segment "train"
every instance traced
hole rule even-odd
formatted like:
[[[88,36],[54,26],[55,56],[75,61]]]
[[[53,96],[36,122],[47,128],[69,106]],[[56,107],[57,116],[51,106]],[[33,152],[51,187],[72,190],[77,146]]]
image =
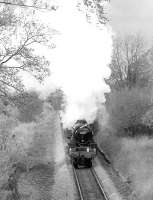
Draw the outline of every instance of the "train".
[[[68,144],[68,153],[75,168],[86,167],[91,168],[93,159],[96,157],[97,151],[97,146],[94,140],[94,132],[91,125],[87,123],[87,121],[83,119],[79,120],[77,120],[72,128],[66,131],[70,140],[70,141]]]

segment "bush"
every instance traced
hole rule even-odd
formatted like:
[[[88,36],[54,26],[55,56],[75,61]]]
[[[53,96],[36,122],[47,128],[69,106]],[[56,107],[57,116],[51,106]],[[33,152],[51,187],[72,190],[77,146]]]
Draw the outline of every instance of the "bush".
[[[147,111],[142,118],[143,125],[144,124],[147,126],[151,127],[152,129],[153,125],[153,107]]]
[[[11,172],[12,166],[12,161],[10,159],[10,152],[8,148],[9,146],[9,141],[11,137],[12,133],[12,129],[14,129],[18,124],[19,123],[17,119],[16,120],[16,115],[12,116],[10,116],[14,113],[15,115],[13,108],[11,108],[11,112],[7,113],[9,114],[9,118],[7,115],[3,114],[0,115],[0,188],[7,179],[8,178],[8,174]],[[10,106],[9,109],[10,111]]]
[[[60,89],[56,89],[54,92],[50,93],[51,94],[47,97],[46,101],[55,109],[53,110],[60,111],[64,111],[65,107],[65,102],[66,104],[65,99],[65,97],[63,91]]]
[[[43,101],[39,98],[39,94],[33,91],[29,92],[26,92],[20,95],[16,96],[14,96],[14,101],[19,111],[18,119],[22,122],[29,122],[36,121],[37,117],[40,115],[43,110]]]
[[[139,125],[140,124],[142,124],[142,119],[145,114],[149,109],[152,103],[151,100],[151,96],[150,92],[146,89],[133,88],[129,90],[128,88],[125,88],[120,91],[112,91],[110,95],[109,103],[108,107],[109,119],[110,126],[111,125],[118,136],[119,135],[125,136],[131,134],[128,132],[132,130],[132,136],[133,134],[134,136],[137,130],[135,127]],[[134,128],[133,128],[129,129],[130,127],[134,127]],[[128,130],[128,131],[125,131],[125,129]],[[134,132],[133,132],[134,129],[136,131]]]
[[[152,165],[153,167],[153,156],[152,158],[153,150],[153,140],[146,137],[142,137],[140,138],[133,139],[125,138],[119,139],[121,148],[117,155],[115,156],[113,161],[114,165],[122,174],[123,175],[131,181],[131,187],[135,190],[136,194],[140,200],[146,199],[149,200],[153,199],[153,189],[152,191],[153,185],[153,180],[152,182],[153,176],[153,170]]]
[[[0,115],[0,151],[6,150],[7,145],[10,134],[11,136],[12,129],[18,125],[18,120],[14,117],[15,118],[11,117],[7,117],[6,115]]]

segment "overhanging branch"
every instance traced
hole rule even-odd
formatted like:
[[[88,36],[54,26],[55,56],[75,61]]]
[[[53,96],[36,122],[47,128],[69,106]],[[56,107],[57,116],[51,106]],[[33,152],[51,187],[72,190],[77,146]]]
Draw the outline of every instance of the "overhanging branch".
[[[40,7],[31,5],[19,4],[8,2],[6,2],[0,1],[0,4],[2,4],[14,6],[26,7],[36,9],[40,10],[38,9],[43,10],[50,10],[44,7]],[[56,12],[57,8],[58,7],[53,6],[51,6],[51,10],[55,10]]]
[[[8,58],[6,60],[2,59],[4,60],[0,63],[0,69],[2,66],[3,65],[13,58],[14,56],[18,55],[18,54],[24,47],[28,46],[33,43],[38,42],[34,40],[30,42],[29,41],[34,37],[36,36],[31,36],[31,37],[26,39],[24,43],[13,53],[8,57],[6,56],[4,56]]]
[[[22,90],[17,88],[17,87],[8,82],[1,80],[0,81],[0,82],[7,86],[12,88],[19,92],[23,91]]]

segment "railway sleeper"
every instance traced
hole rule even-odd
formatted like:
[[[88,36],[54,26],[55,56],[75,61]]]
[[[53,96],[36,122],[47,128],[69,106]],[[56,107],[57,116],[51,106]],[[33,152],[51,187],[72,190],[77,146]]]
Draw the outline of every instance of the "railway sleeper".
[[[75,168],[79,168],[80,166],[84,166],[90,168],[92,167],[92,159],[90,158],[86,158],[82,156],[82,157],[77,158],[73,158],[73,165]]]

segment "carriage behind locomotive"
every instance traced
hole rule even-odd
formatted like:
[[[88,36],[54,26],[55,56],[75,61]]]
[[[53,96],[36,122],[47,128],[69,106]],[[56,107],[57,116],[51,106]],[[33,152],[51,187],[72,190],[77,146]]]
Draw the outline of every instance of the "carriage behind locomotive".
[[[90,125],[88,124],[87,124],[86,120],[77,120],[77,121],[74,125],[71,130],[69,129],[68,128],[66,132],[68,139],[69,137],[70,141],[68,144],[68,153],[70,157],[75,168],[77,168],[81,166],[91,167],[92,165],[92,161],[96,155],[97,151],[97,147],[95,142],[93,138],[94,138],[94,133]]]

